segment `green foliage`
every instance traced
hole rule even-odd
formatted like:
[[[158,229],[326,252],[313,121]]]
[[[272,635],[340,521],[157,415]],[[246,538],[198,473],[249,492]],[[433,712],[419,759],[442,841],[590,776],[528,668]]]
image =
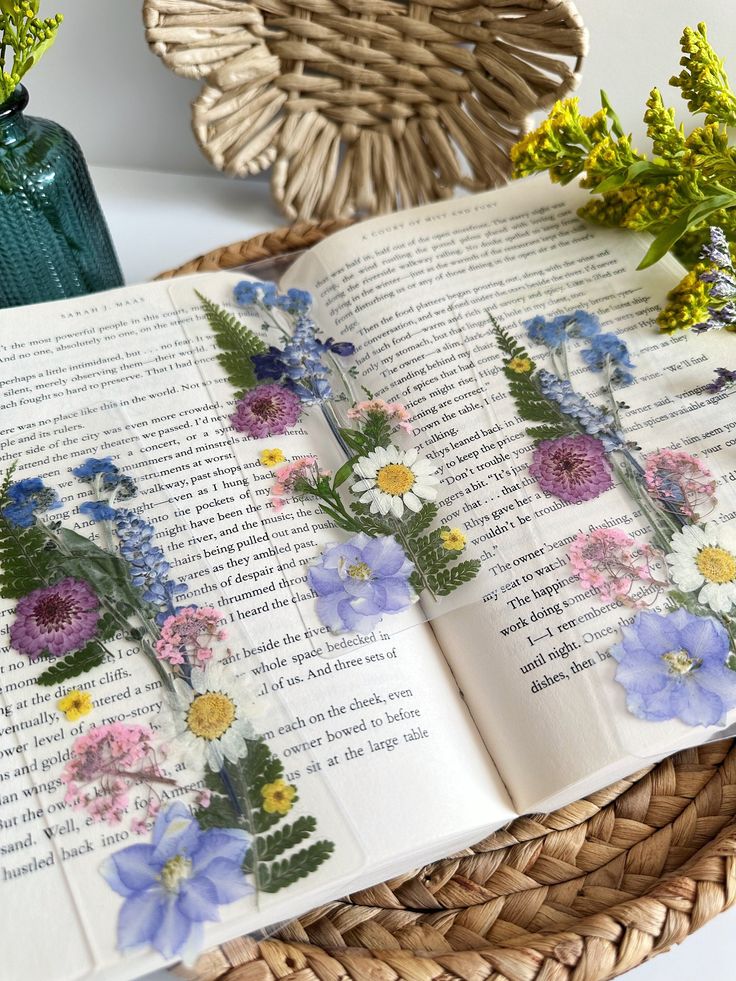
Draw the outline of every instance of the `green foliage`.
[[[243,871],[254,875],[259,889],[268,892],[276,892],[316,870],[332,853],[334,846],[332,842],[320,840],[298,851],[292,851],[312,836],[317,828],[316,819],[310,816],[300,816],[294,821],[275,826],[285,820],[286,815],[264,811],[262,788],[284,778],[283,764],[263,740],[248,740],[248,756],[238,764],[227,763],[221,772],[207,771],[205,783],[212,794],[209,806],[195,811],[195,817],[201,828],[240,828],[254,837],[243,863]],[[299,799],[295,794],[292,804]]]
[[[18,527],[5,519],[1,513],[8,504],[7,492],[12,480],[14,465],[5,476],[0,492],[0,596],[9,599],[19,599],[36,589],[49,583],[49,571],[52,564],[52,553],[46,548],[47,540],[43,533],[37,527],[25,528]]]
[[[56,661],[48,668],[39,675],[35,682],[42,686],[52,686],[80,675],[102,664],[109,653],[104,642],[112,638],[116,629],[115,620],[107,613],[99,622],[96,637],[80,650],[68,655],[61,660]]]
[[[53,17],[42,19],[38,18],[39,8],[39,0],[25,0],[15,3],[10,0],[4,0],[0,5],[0,103],[8,99],[24,76],[42,56],[54,42],[58,29],[64,17],[59,13]],[[12,66],[7,63],[8,54],[12,52],[13,58]]]
[[[462,585],[473,580],[481,569],[481,563],[477,560],[466,560],[450,568],[439,569],[430,580],[430,585],[434,592],[442,596],[446,596]]]
[[[244,326],[235,316],[196,291],[202,305],[220,351],[218,359],[228,376],[229,381],[235,389],[237,399],[257,384],[257,380],[251,359],[253,355],[265,352],[267,347],[261,338]]]
[[[362,430],[368,452],[371,452],[379,447],[387,447],[390,445],[392,436],[392,427],[390,421],[384,412],[376,411],[369,411],[363,424]]]
[[[692,114],[705,114],[705,123],[694,127],[688,136],[656,88],[651,91],[644,116],[654,155],[648,158],[633,149],[604,92],[602,110],[590,118],[580,115],[577,98],[558,102],[538,129],[526,136],[511,150],[515,177],[546,171],[552,180],[566,183],[576,177],[595,195],[579,212],[588,221],[650,233],[656,238],[639,268],[649,266],[671,250],[690,268],[696,263],[701,245],[708,239],[708,224],[719,224],[733,243],[736,239],[736,148],[729,143],[728,127],[736,126],[736,96],[730,86],[722,62],[708,42],[705,26],[701,22],[696,29],[686,28],[681,39],[682,71],[669,82],[680,90]]]

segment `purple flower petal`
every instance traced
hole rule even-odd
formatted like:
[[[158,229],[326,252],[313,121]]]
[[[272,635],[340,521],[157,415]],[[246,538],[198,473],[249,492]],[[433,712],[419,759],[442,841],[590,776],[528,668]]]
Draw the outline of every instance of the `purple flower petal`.
[[[211,880],[215,888],[218,903],[224,904],[236,901],[255,892],[254,884],[247,879],[242,870],[241,865],[217,857],[204,869],[201,874]]]
[[[400,544],[392,537],[382,536],[382,537],[370,540],[363,550],[363,559],[379,576],[392,576],[399,571],[406,560],[406,556]]]
[[[212,881],[201,874],[182,883],[177,902],[181,914],[191,921],[219,921],[217,891]]]
[[[128,896],[155,885],[158,880],[158,873],[155,865],[151,865],[155,848],[150,844],[133,844],[107,857],[102,864],[100,868],[101,873],[110,886],[120,895]]]
[[[675,715],[685,723],[694,726],[698,725],[707,726],[714,725],[722,719],[725,713],[722,699],[716,693],[708,691],[695,682],[690,684],[681,684],[674,689],[672,695],[672,707]]]
[[[127,951],[151,942],[162,924],[167,898],[162,888],[138,893],[127,898],[120,910],[117,927],[117,946],[122,951]]]
[[[178,954],[187,942],[191,928],[191,920],[182,912],[173,897],[163,906],[163,915],[157,929],[151,939],[152,946],[166,958],[171,958]]]
[[[251,843],[251,837],[245,831],[238,829],[213,829],[201,836],[197,845],[190,853],[194,871],[199,874],[216,858],[228,861],[240,866]]]

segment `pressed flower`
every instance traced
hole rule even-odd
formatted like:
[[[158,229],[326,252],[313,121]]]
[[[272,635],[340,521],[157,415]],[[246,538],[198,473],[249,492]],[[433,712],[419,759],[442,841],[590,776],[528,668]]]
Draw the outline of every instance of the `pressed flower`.
[[[285,462],[286,458],[282,450],[278,448],[274,448],[270,449],[263,449],[259,455],[259,461],[263,466],[271,468]]]
[[[182,610],[164,620],[161,630],[161,635],[156,644],[157,657],[174,665],[186,664],[190,665],[203,664],[213,657],[212,644],[225,639],[225,631],[220,625],[224,617],[218,609],[189,607]]]
[[[291,810],[296,794],[296,787],[285,783],[281,778],[275,781],[266,785],[261,788],[262,805],[264,811],[271,814],[285,815]]]
[[[638,717],[652,721],[679,719],[686,724],[708,726],[722,722],[727,712],[736,705],[736,673],[725,665],[731,647],[729,636],[724,626],[714,617],[698,617],[681,608],[671,613],[662,614],[651,611],[638,613],[632,624],[622,626],[622,642],[612,648],[611,653],[618,663],[615,679],[626,689],[628,710]]]
[[[715,490],[716,481],[708,467],[699,459],[681,450],[666,449],[647,455],[645,462],[645,485],[651,497],[660,503],[665,510],[672,511],[692,522],[699,521],[716,506]]]
[[[102,875],[114,891],[124,897],[117,924],[117,947],[122,951],[132,950],[148,943],[167,959],[176,956],[192,957],[198,953],[202,942],[202,922],[219,920],[218,906],[238,900],[254,892],[254,887],[242,870],[242,864],[252,839],[243,830],[214,828],[203,831],[184,805],[177,802],[159,814],[153,829],[151,842],[131,845],[109,856],[102,864]]]
[[[615,428],[615,420],[611,414],[604,412],[583,396],[578,394],[567,379],[563,379],[545,369],[537,371],[535,379],[543,396],[558,405],[563,414],[576,421],[586,434],[598,437],[607,451],[620,448],[625,442],[623,434]]]
[[[248,751],[246,740],[256,735],[250,720],[254,713],[254,698],[243,679],[238,679],[225,668],[209,662],[204,670],[193,666],[190,675],[190,684],[180,679],[174,681],[175,692],[169,696],[171,712],[165,717],[162,727],[162,738],[171,751],[169,758],[180,759],[194,770],[203,771],[206,765],[217,772],[227,760],[234,762],[245,757]]]
[[[154,527],[133,511],[128,509],[119,509],[114,512],[115,531],[120,543],[120,555],[128,562],[132,585],[140,590],[145,600],[159,608],[159,620],[176,612],[175,599],[188,590],[187,584],[167,578],[171,567],[166,560],[162,550],[153,544],[155,533]]]
[[[545,492],[569,503],[578,503],[596,498],[614,485],[602,441],[588,435],[575,435],[541,441],[535,448],[529,471]]]
[[[327,471],[319,471],[316,457],[309,456],[296,459],[277,468],[275,472],[275,481],[271,490],[271,503],[275,511],[281,511],[286,501],[294,494],[296,482],[301,478],[311,477],[317,479],[320,474],[325,475]]]
[[[311,565],[308,571],[308,582],[318,597],[316,604],[318,617],[334,634],[352,631],[365,634],[370,633],[381,620],[385,613],[399,613],[407,609],[416,599],[409,582],[414,567],[397,541],[391,536],[371,538],[360,532],[343,544],[327,548],[318,562]]]
[[[16,606],[16,618],[10,629],[10,642],[12,647],[35,662],[42,653],[58,657],[80,649],[95,636],[101,613],[98,598],[87,582],[69,577],[51,586],[37,589],[21,599]]]
[[[594,589],[603,602],[616,601],[635,608],[641,608],[652,604],[660,591],[669,585],[666,573],[665,554],[645,543],[639,543],[621,529],[613,528],[601,528],[578,534],[570,549],[569,558],[573,571],[584,586]]]
[[[53,489],[46,487],[40,478],[34,477],[14,482],[9,485],[6,492],[8,503],[0,513],[9,523],[18,527],[29,528],[34,524],[36,514],[46,511],[60,508],[63,504]]]
[[[398,427],[409,434],[413,432],[411,421],[412,416],[409,410],[401,403],[390,403],[380,399],[373,399],[356,403],[347,413],[347,417],[352,420],[364,421],[368,419],[372,413],[378,413],[384,415],[390,421],[396,422]]]
[[[258,438],[283,434],[288,428],[296,423],[301,412],[301,403],[299,397],[287,388],[277,384],[263,384],[256,387],[246,393],[237,404],[235,413],[230,417],[234,428],[238,431],[246,433],[251,437]]]
[[[400,450],[392,445],[379,447],[366,456],[358,459],[353,469],[353,475],[359,478],[351,487],[352,492],[360,495],[360,503],[370,504],[370,512],[401,518],[405,509],[415,512],[420,511],[424,501],[433,501],[437,498],[439,481],[434,467],[413,448],[407,451]]]
[[[443,544],[443,548],[449,551],[463,551],[467,542],[467,537],[459,528],[452,529],[441,529],[440,536]]]
[[[532,367],[532,363],[529,358],[517,355],[508,362],[506,366],[509,370],[517,374],[525,374],[531,371]]]
[[[688,525],[672,536],[671,543],[672,551],[667,557],[672,579],[675,585],[685,592],[697,592],[699,603],[719,613],[727,613],[736,603],[736,531],[726,525],[709,522],[704,527]]]
[[[94,703],[90,693],[75,689],[69,692],[57,702],[57,707],[65,716],[68,721],[74,722],[92,711]]]
[[[71,471],[74,476],[98,490],[113,492],[116,498],[122,500],[130,498],[138,492],[134,481],[130,476],[122,473],[110,456],[102,458],[89,458]]]
[[[715,373],[716,377],[714,381],[704,386],[703,391],[712,394],[716,394],[725,389],[731,388],[736,382],[736,371],[720,367],[715,369]]]

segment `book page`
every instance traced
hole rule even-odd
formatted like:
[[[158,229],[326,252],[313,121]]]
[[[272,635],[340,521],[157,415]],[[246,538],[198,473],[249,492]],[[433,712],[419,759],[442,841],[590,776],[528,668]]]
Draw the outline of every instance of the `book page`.
[[[88,298],[0,312],[0,374],[4,411],[0,429],[0,463],[4,471],[18,460],[15,479],[41,476],[66,502],[54,516],[83,535],[96,535],[94,525],[76,509],[89,490],[69,472],[89,457],[111,456],[134,477],[140,492],[129,502],[157,527],[156,541],[189,591],[181,601],[218,607],[228,615],[229,666],[263,693],[269,707],[257,727],[286,764],[285,778],[299,785],[298,811],[316,815],[319,835],[334,842],[334,853],[316,873],[269,899],[244,900],[220,907],[221,922],[204,927],[208,945],[267,925],[465,845],[514,816],[511,805],[432,634],[413,612],[396,617],[396,626],[369,637],[335,638],[304,615],[308,593],[304,564],[333,534],[309,505],[275,514],[268,505],[272,476],[258,461],[258,452],[275,441],[244,440],[229,428],[232,395],[194,289],[225,303],[236,280],[223,274],[166,284],[134,287]],[[114,947],[120,900],[98,873],[103,859],[136,839],[127,829],[110,829],[65,805],[60,776],[74,739],[91,724],[125,719],[158,727],[162,699],[154,670],[127,645],[114,642],[112,659],[81,678],[46,689],[34,685],[40,667],[10,648],[7,626],[13,622],[13,602],[3,601],[0,664],[0,885],[4,968],[10,978],[134,977],[162,963],[149,949],[120,958]],[[343,462],[329,435],[310,417],[277,442],[289,456],[316,453],[333,470]],[[79,684],[95,699],[94,713],[73,726],[57,709],[60,696]],[[43,922],[43,944],[35,935]]]
[[[623,688],[613,682],[615,664],[609,650],[634,613],[614,603],[603,604],[572,572],[567,551],[578,533],[603,525],[645,535],[648,523],[619,482],[603,496],[572,505],[544,493],[529,472],[533,444],[511,398],[488,314],[529,346],[522,324],[531,317],[571,313],[581,307],[599,316],[604,330],[618,333],[629,346],[636,369],[634,383],[621,392],[627,435],[649,452],[673,446],[707,454],[707,464],[718,477],[721,521],[734,516],[733,439],[720,399],[696,395],[719,364],[729,365],[728,338],[656,335],[655,316],[683,271],[670,257],[644,272],[634,271],[647,245],[627,232],[605,230],[582,223],[573,210],[588,196],[573,188],[551,187],[543,177],[472,198],[460,199],[370,221],[329,239],[298,260],[286,276],[290,284],[307,277],[317,281],[325,331],[357,334],[366,341],[360,370],[375,380],[375,394],[391,400],[410,390],[410,406],[421,423],[425,454],[443,468],[443,512],[468,535],[467,553],[483,561],[482,594],[468,607],[443,615],[439,605],[431,623],[494,759],[520,811],[559,804],[639,766],[645,759],[706,738],[717,729],[639,720],[626,710]],[[571,375],[577,392],[594,394],[601,383],[576,362]],[[537,345],[532,357],[544,358]]]

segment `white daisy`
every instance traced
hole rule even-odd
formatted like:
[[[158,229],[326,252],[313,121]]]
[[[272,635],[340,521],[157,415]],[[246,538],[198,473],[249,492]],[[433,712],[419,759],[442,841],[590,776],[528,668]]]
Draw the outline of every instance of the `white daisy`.
[[[170,711],[164,721],[161,736],[167,743],[167,760],[180,759],[191,769],[202,771],[207,764],[214,771],[221,769],[226,759],[232,762],[247,756],[246,739],[257,738],[251,723],[255,700],[247,684],[220,665],[210,664],[204,669],[193,667],[191,673],[191,686],[181,679],[174,680],[175,692],[169,696]]]
[[[672,551],[667,557],[673,582],[683,591],[692,592],[699,590],[698,601],[718,613],[727,613],[736,602],[736,531],[726,526],[710,522],[703,527],[690,524],[674,535],[671,543]]]
[[[359,458],[354,467],[354,475],[360,479],[352,485],[351,490],[360,495],[361,503],[370,504],[370,512],[401,518],[405,508],[416,513],[423,507],[423,501],[434,501],[438,493],[437,485],[439,481],[435,470],[427,460],[420,457],[414,448],[404,452],[391,445],[385,448],[379,447],[367,456]]]

